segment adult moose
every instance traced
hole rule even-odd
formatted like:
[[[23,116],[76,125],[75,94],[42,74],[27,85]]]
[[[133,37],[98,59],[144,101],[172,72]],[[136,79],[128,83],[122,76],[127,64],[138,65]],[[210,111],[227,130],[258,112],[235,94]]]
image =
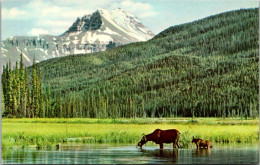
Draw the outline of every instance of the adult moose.
[[[151,141],[155,142],[155,143],[160,145],[160,149],[163,149],[163,143],[173,143],[173,148],[177,148],[176,147],[177,144],[178,148],[181,148],[178,141],[179,141],[179,134],[181,134],[178,130],[174,129],[165,130],[157,129],[152,133],[147,135],[143,135],[143,136],[140,142],[138,142],[138,146],[142,148],[142,147],[147,141]]]

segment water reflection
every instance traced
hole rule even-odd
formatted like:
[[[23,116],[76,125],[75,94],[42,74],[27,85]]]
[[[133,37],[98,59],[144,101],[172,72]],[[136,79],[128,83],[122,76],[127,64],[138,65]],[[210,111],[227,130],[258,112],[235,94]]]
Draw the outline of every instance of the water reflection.
[[[172,160],[173,163],[176,163],[178,159],[177,160],[178,156],[178,149],[160,149],[150,150],[144,149],[140,149],[141,153],[142,152],[147,156],[152,157],[156,157],[156,158],[161,160],[164,159],[169,160],[167,161]]]
[[[255,164],[259,162],[259,155],[258,146],[241,145],[239,146],[233,145],[216,146],[212,149],[198,149],[194,148],[190,149],[171,149],[173,148],[158,149],[158,146],[147,146],[142,149],[138,149],[133,145],[86,145],[82,144],[81,147],[78,143],[78,146],[64,146],[56,150],[56,148],[52,149],[39,150],[35,149],[13,149],[2,152],[2,163],[17,164],[137,164],[154,164],[152,163],[161,164],[209,164],[207,163],[220,164],[232,163],[239,164],[243,163],[250,164]]]
[[[205,148],[201,149],[196,149],[195,152],[194,151],[192,155],[195,157],[209,157],[211,153],[211,149],[208,149]]]

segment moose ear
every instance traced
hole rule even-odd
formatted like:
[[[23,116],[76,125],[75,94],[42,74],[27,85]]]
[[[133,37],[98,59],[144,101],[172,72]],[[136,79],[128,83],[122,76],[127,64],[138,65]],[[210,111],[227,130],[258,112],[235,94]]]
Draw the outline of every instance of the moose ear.
[[[144,132],[143,135],[144,136],[145,136]]]
[[[194,135],[193,138],[194,140]]]

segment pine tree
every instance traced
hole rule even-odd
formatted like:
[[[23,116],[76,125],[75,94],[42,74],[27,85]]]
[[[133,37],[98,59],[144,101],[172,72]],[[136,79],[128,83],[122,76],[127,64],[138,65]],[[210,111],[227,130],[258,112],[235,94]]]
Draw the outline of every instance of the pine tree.
[[[25,82],[26,77],[25,76],[24,70],[23,57],[22,52],[20,55],[20,63],[19,74],[20,82],[19,80],[20,84],[20,101],[19,99],[20,107],[20,117],[25,117],[26,113],[26,97]]]
[[[2,115],[6,116],[9,112],[8,111],[8,100],[7,96],[8,86],[7,81],[8,83],[8,64],[5,66],[3,66],[3,72],[1,76],[2,84],[2,94],[3,96],[2,103],[4,103],[4,111],[2,108]]]
[[[23,111],[24,117],[30,117],[31,105],[31,94],[29,84],[28,72],[27,68],[25,68],[24,73],[24,99],[23,97],[24,101],[23,104],[24,108]]]
[[[7,80],[6,79],[7,83],[6,85],[7,85],[6,89],[7,87],[6,96],[6,102],[5,100],[6,106],[6,111],[8,116],[8,114],[11,115],[13,114],[12,108],[13,106],[13,97],[12,93],[13,85],[12,87],[13,79],[13,78],[11,66],[11,62],[9,60],[9,64],[7,68],[7,76],[6,74]]]
[[[15,70],[13,72],[13,76],[12,89],[13,103],[12,105],[13,115],[17,117],[20,117],[19,107],[20,93],[20,85],[19,76],[20,78],[19,74],[18,63],[16,62]]]
[[[38,93],[36,94],[38,94],[37,99],[38,97],[38,101],[37,101],[39,106],[38,109],[38,116],[42,118],[45,117],[45,111],[44,100],[44,96],[42,83],[41,72],[38,71],[37,78],[37,89]]]
[[[50,101],[51,101],[50,91],[50,87],[49,83],[47,87],[47,91],[46,94],[47,92],[45,99],[45,114],[46,112],[45,116],[48,117],[52,117],[50,116],[51,114],[51,105]]]
[[[38,100],[39,102],[38,98],[39,100],[38,95],[38,85],[37,87],[38,83],[37,68],[35,58],[33,62],[33,67],[32,82],[32,115],[31,113],[32,117],[39,117],[39,103]]]

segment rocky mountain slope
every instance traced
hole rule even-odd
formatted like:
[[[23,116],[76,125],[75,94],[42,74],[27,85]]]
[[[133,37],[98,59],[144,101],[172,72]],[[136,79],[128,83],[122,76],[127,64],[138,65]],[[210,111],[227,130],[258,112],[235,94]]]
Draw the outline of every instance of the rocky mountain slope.
[[[6,64],[9,60],[13,63],[19,60],[20,53],[23,53],[25,65],[28,66],[32,64],[34,57],[37,62],[56,57],[65,56],[75,54],[82,54],[103,51],[117,46],[135,42],[150,40],[154,35],[151,31],[144,26],[135,16],[119,8],[114,10],[99,9],[95,12],[77,19],[69,29],[60,36],[46,35],[41,35],[33,37],[20,36],[18,37],[12,37],[5,40],[1,43],[2,59],[3,64]]]

